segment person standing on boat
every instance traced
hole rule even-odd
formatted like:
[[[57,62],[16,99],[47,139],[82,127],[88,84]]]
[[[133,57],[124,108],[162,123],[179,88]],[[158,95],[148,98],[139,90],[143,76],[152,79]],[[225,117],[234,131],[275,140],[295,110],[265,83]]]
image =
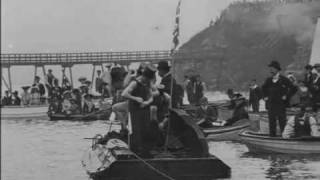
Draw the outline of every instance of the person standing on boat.
[[[193,91],[196,105],[200,105],[200,100],[204,95],[204,91],[206,90],[206,86],[204,82],[201,81],[201,77],[198,73],[198,75],[196,75],[194,84],[193,89],[194,87]]]
[[[305,86],[306,85],[309,89],[312,83],[313,78],[313,74],[312,72],[313,66],[312,66],[308,64],[308,65],[305,66],[304,82]]]
[[[18,95],[18,91],[14,91],[13,93],[12,102],[11,104],[17,106],[21,105],[21,100],[19,96]]]
[[[289,79],[284,76],[280,74],[281,68],[279,62],[273,60],[268,66],[270,69],[271,77],[267,78],[262,87],[264,99],[266,102],[266,107],[268,111],[270,136],[275,137],[276,133],[277,122],[278,120],[281,132],[283,132],[286,122],[286,108],[288,104],[288,101],[294,93],[295,93],[296,89]]]
[[[56,79],[52,72],[52,69],[49,69],[48,72],[45,77],[45,83],[48,90],[48,95],[50,98],[52,91],[52,89],[54,85],[54,79]]]
[[[136,80],[131,81],[129,85],[123,91],[122,95],[129,100],[128,105],[129,103],[129,109],[132,127],[132,137],[131,135],[132,140],[131,147],[132,151],[144,157],[148,157],[150,148],[148,141],[148,127],[150,123],[150,105],[153,101],[153,99],[151,87],[151,83],[155,76],[156,69],[152,65],[148,65],[142,73],[143,74],[135,79]]]
[[[192,90],[193,90],[191,79],[189,76],[185,75],[184,77],[185,79],[183,83],[184,85],[184,89],[186,93],[189,104],[193,104],[193,94]]]
[[[172,107],[176,108],[177,107],[179,106],[180,96],[177,91],[177,86],[178,86],[175,79],[173,78],[171,73],[170,72],[170,67],[167,61],[160,61],[158,64],[158,68],[157,66],[159,76],[162,78],[160,84],[162,84],[164,87],[163,91],[171,96]],[[172,87],[172,91],[171,93],[171,89]]]
[[[56,98],[61,100],[62,99],[62,95],[63,93],[62,89],[59,85],[59,81],[58,79],[54,79],[53,81],[53,85],[51,91],[52,97],[56,97]]]
[[[286,125],[284,130],[282,134],[282,137],[287,139],[290,138],[295,138],[305,136],[320,137],[319,126],[318,128],[317,122],[312,113],[312,108],[304,105],[302,105],[300,111],[300,113],[294,116],[291,116]]]
[[[5,95],[2,99],[1,104],[2,106],[6,106],[11,105],[12,100],[12,96],[9,95],[9,91],[7,89],[5,92]]]
[[[101,94],[102,94],[103,83],[103,79],[101,77],[101,70],[97,70],[97,76],[95,80],[95,91]]]
[[[320,64],[318,63],[314,65],[315,71],[315,75],[310,86],[310,90],[312,97],[313,110],[316,111],[318,111],[320,104]]]
[[[45,91],[46,93],[45,88],[45,86],[41,83],[40,82],[40,78],[39,76],[35,76],[34,82],[35,83],[31,86],[34,87],[38,88],[40,95],[41,104],[42,103],[46,102],[45,101],[45,97],[44,97],[45,95]]]
[[[23,93],[21,95],[21,99],[22,105],[30,105],[31,97],[31,95],[28,91],[30,87],[31,86],[23,86],[22,89],[23,89]]]
[[[40,96],[39,89],[36,87],[32,87],[31,90],[31,98],[30,105],[40,105]]]
[[[251,106],[254,113],[255,112],[259,112],[260,100],[262,97],[262,91],[260,87],[258,86],[255,79],[253,79],[250,85],[249,96],[249,106]]]

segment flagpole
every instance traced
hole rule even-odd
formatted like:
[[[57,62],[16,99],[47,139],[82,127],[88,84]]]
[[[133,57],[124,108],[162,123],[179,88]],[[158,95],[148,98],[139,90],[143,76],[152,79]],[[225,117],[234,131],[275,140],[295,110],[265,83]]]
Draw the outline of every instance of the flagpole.
[[[170,53],[171,67],[171,86],[170,91],[171,101],[169,105],[169,109],[172,109],[173,107],[173,93],[174,83],[175,65],[175,61],[173,57],[175,51],[179,43],[178,37],[180,33],[179,25],[180,23],[180,12],[181,0],[179,0],[178,5],[176,9],[175,28],[173,34],[173,48],[172,48]],[[165,152],[168,152],[169,137],[170,131],[171,125],[170,127],[171,121],[171,114],[172,114],[169,110],[169,116],[167,130],[165,144]]]

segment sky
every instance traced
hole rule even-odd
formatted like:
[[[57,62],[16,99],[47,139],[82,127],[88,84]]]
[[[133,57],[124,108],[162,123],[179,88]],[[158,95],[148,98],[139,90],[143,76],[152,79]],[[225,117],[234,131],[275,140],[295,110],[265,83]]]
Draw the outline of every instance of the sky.
[[[174,26],[175,10],[179,0],[2,0],[1,13],[1,53],[66,52],[103,51],[168,50],[172,45],[172,33]],[[181,44],[187,41],[194,35],[209,25],[210,20],[216,18],[220,13],[224,9],[234,0],[182,0],[181,9],[181,27],[180,38]]]
[[[1,0],[1,53],[30,53],[53,52],[78,52],[101,51],[126,51],[149,50],[169,50],[172,46],[172,34],[174,27],[175,12],[179,0]],[[229,4],[236,0],[182,0],[181,8],[180,29],[180,45],[187,41],[194,35],[208,26],[211,19],[215,19]],[[33,84],[34,67],[30,66],[16,66],[11,68],[11,75],[13,83],[13,90],[19,90],[21,93],[21,86]],[[79,76],[84,76],[91,79],[92,71],[92,66],[85,65],[73,66],[73,78],[76,83]],[[47,69],[51,68],[58,79],[62,76],[60,66],[46,66]],[[3,77],[8,81],[7,68],[2,71]],[[37,74],[43,79],[40,67]],[[2,92],[6,89],[2,80]]]

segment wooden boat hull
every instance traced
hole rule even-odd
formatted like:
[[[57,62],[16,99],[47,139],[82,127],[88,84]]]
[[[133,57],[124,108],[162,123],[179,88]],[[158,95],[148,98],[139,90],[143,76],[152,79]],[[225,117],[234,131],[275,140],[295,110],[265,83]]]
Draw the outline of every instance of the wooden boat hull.
[[[49,115],[50,120],[53,121],[63,120],[76,121],[87,121],[104,120],[108,120],[111,113],[111,110],[107,110],[109,111],[104,111],[103,113],[99,113],[87,115],[83,114],[70,115],[62,114],[55,114]]]
[[[48,118],[47,112],[48,110],[48,105],[45,105],[41,106],[11,106],[1,107],[1,119],[7,120],[10,119],[18,119],[43,118]]]
[[[109,157],[106,152],[108,144],[108,140],[116,138],[125,142],[128,138],[116,133],[111,132],[104,136],[99,140],[93,139],[93,142],[97,142],[90,148],[93,148],[91,152],[87,151],[82,161],[84,167],[92,179],[97,180],[104,180],[108,179],[115,180],[166,180],[171,178],[177,180],[210,180],[220,178],[229,178],[231,173],[230,167],[216,157],[209,154],[207,142],[202,132],[192,119],[191,116],[181,109],[171,109],[170,115],[171,119],[169,132],[171,132],[171,138],[169,138],[167,151],[161,151],[159,148],[158,151],[152,153],[152,158],[144,158],[140,157],[126,148],[115,148],[109,149],[116,158],[110,166],[100,166],[105,162],[110,162],[112,161],[103,160],[102,156]],[[174,145],[178,145],[174,142],[180,142],[178,149]],[[102,169],[98,167],[107,167]],[[99,160],[96,160],[96,155]]]
[[[146,162],[156,168],[160,171],[171,177],[176,180],[210,180],[220,178],[225,178],[230,177],[231,169],[219,159],[214,156],[210,156],[209,158],[169,158],[149,159],[145,159]],[[113,163],[108,170],[100,172],[93,177],[94,180],[117,180],[121,179],[130,180],[168,180],[166,178],[155,171],[151,169],[144,163],[140,160],[136,159],[132,159],[130,160],[119,160]]]
[[[256,133],[248,131],[243,131],[240,135],[242,141],[248,148],[250,152],[259,153],[273,153],[296,154],[320,154],[320,138],[311,137],[297,138],[288,139],[284,139],[280,137],[270,137],[266,134],[264,134]]]
[[[238,141],[240,140],[239,133],[245,129],[246,129],[250,127],[250,121],[247,119],[243,119],[230,126],[220,127],[209,128],[203,129],[203,131],[207,137],[205,137],[209,140],[218,141]]]

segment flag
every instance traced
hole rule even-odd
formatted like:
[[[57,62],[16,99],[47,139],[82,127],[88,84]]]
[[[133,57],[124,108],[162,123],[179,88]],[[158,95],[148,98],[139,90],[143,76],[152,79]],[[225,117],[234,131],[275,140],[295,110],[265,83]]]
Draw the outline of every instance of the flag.
[[[179,44],[179,40],[178,36],[179,38],[180,28],[179,30],[180,26],[179,28],[180,20],[180,10],[181,0],[179,0],[178,5],[176,9],[175,28],[174,26],[173,37],[173,46],[171,50],[171,53],[173,53],[176,49]]]

